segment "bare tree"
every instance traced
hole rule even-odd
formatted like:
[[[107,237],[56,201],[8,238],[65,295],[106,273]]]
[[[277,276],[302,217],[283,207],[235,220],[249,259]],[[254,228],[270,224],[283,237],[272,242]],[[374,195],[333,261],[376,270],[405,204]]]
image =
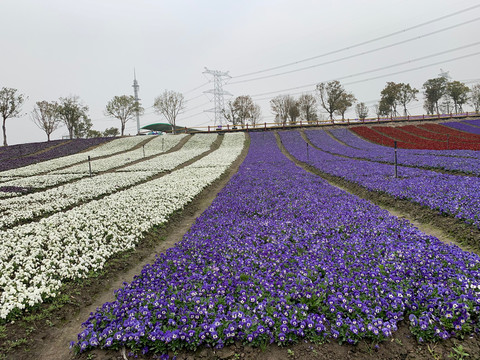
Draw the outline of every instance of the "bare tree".
[[[317,100],[314,95],[308,94],[302,94],[299,98],[298,102],[298,106],[300,113],[300,117],[308,122],[314,121],[318,119],[317,110]]]
[[[124,134],[125,126],[127,122],[134,119],[138,110],[139,113],[143,113],[143,109],[133,96],[121,95],[123,96],[114,96],[114,98],[108,102],[106,106],[105,115],[116,118],[121,121],[121,136],[125,135]]]
[[[66,126],[69,132],[70,139],[73,139],[75,137],[82,137],[86,130],[90,130],[88,129],[91,128],[91,122],[88,118],[87,114],[88,110],[88,106],[82,104],[78,96],[73,95],[65,98],[60,98],[60,103],[58,107],[58,115],[61,120]]]
[[[260,119],[261,115],[261,107],[257,104],[255,104],[254,107],[251,118],[251,125],[255,127]]]
[[[175,134],[176,132],[176,119],[178,115],[184,111],[185,107],[185,102],[183,94],[177,92],[165,90],[163,93],[154,100],[154,107],[156,112],[164,116],[169,123],[172,127],[172,133]]]
[[[58,103],[54,101],[50,102],[46,101],[40,101],[35,103],[36,104],[30,116],[33,122],[42,130],[46,133],[47,137],[47,141],[50,141],[50,137],[53,132],[58,128],[61,122],[58,111],[59,107]]]
[[[235,128],[240,122],[238,114],[238,110],[235,106],[233,101],[229,100],[227,103],[226,107],[222,111],[224,116],[227,121],[228,122],[232,123],[232,124]]]
[[[3,87],[0,91],[0,113],[2,117],[3,142],[3,146],[7,146],[6,125],[6,121],[8,118],[19,117],[21,109],[26,99],[26,97],[22,94],[17,94],[17,89]]]
[[[334,80],[327,83],[321,83],[316,86],[318,92],[320,97],[322,107],[326,110],[329,115],[331,121],[333,119],[333,113],[339,109],[341,104],[343,93],[344,95],[345,91],[343,87],[338,80]]]
[[[368,112],[369,112],[368,108],[364,102],[361,102],[357,104],[355,108],[356,112],[357,115],[359,119],[363,120],[368,116]]]
[[[283,125],[285,125],[287,121],[289,114],[288,115],[289,107],[289,95],[279,95],[270,100],[270,105],[273,113],[276,114],[276,122],[280,123]]]
[[[476,113],[480,112],[480,84],[476,84],[471,87],[470,105],[471,104],[472,105]]]

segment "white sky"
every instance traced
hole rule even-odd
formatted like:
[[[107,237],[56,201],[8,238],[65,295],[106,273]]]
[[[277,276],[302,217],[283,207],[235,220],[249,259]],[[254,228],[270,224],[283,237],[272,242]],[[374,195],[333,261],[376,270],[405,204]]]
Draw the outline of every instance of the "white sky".
[[[263,121],[273,122],[268,100],[279,94],[297,94],[314,90],[316,83],[337,79],[360,100],[371,106],[380,99],[380,92],[388,81],[409,83],[419,90],[427,79],[437,77],[441,68],[448,71],[453,80],[467,81],[468,86],[479,81],[479,54],[448,62],[449,59],[479,53],[480,7],[408,31],[410,27],[478,5],[480,1],[462,0],[236,0],[0,0],[0,87],[13,87],[29,97],[23,109],[26,116],[7,120],[7,136],[9,144],[46,140],[46,135],[34,125],[29,116],[36,101],[51,100],[77,94],[88,107],[94,129],[102,131],[108,127],[119,127],[118,120],[104,117],[105,104],[115,95],[132,94],[133,71],[135,67],[140,89],[140,99],[146,111],[140,125],[166,121],[152,110],[154,98],[167,89],[182,92],[189,101],[185,112],[176,122],[183,126],[213,126],[214,114],[203,111],[213,107],[213,97],[202,92],[213,88],[213,82],[206,84],[211,78],[202,73],[205,68],[229,72],[232,78],[223,88],[235,96],[250,95],[262,108]],[[379,51],[285,75],[235,84],[235,82],[311,66],[413,38],[417,39]],[[259,71],[317,56],[402,30],[400,34],[331,55],[247,77],[234,77],[247,73]],[[351,75],[423,57],[428,58],[383,70],[355,76]],[[412,114],[423,113],[423,99],[420,95],[420,100],[409,107]],[[425,68],[366,81],[359,81],[421,66]],[[52,139],[60,138],[69,132],[63,127],[52,134]],[[126,132],[136,134],[136,122],[128,122]],[[462,46],[469,47],[435,56],[428,56]],[[428,36],[423,35],[456,25],[460,26]],[[277,91],[269,95],[252,96]],[[284,89],[303,87],[297,90]]]

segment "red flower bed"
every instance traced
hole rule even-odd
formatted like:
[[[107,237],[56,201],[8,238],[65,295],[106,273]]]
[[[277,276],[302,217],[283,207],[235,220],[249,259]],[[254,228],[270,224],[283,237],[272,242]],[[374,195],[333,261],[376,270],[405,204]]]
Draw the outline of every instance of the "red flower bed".
[[[464,141],[480,143],[480,135],[465,132],[454,129],[443,125],[437,124],[422,124],[417,126],[434,133],[444,135],[442,136],[447,137],[447,133],[450,137],[450,140],[452,140],[452,137],[457,138],[453,141],[457,141],[456,139],[459,139],[458,141]]]
[[[370,128],[366,126],[351,127],[351,130],[360,136],[372,142],[386,146],[393,147],[396,139],[398,148],[411,149],[447,150],[480,150],[480,141],[475,142],[471,141],[466,141],[459,137],[447,132],[443,134],[439,133],[430,132],[428,139],[422,138],[420,134],[428,130],[424,129],[415,130],[419,136],[402,130],[412,130],[410,126],[398,127],[400,128],[381,126],[374,126]],[[444,126],[441,126],[435,129],[449,128]],[[436,124],[425,124],[428,125],[438,125]],[[458,131],[456,132],[463,133]]]

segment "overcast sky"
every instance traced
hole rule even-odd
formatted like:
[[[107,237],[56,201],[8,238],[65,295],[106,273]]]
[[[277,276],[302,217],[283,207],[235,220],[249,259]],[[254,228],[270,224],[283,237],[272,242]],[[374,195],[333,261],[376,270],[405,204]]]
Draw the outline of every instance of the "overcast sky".
[[[250,95],[262,108],[263,121],[273,122],[268,100],[279,94],[298,94],[313,91],[316,83],[337,79],[360,100],[371,106],[380,99],[380,92],[388,81],[409,83],[419,90],[427,79],[437,77],[441,69],[448,71],[452,79],[465,81],[469,86],[480,81],[479,65],[480,2],[471,0],[257,0],[253,1],[203,0],[0,0],[0,87],[12,87],[29,97],[23,109],[26,116],[7,120],[7,136],[9,144],[46,140],[46,134],[35,126],[28,115],[37,101],[53,100],[75,94],[88,106],[94,129],[102,131],[106,128],[120,125],[118,120],[104,117],[105,104],[115,95],[132,94],[133,73],[135,67],[145,114],[141,119],[141,125],[166,121],[152,110],[154,98],[166,90],[182,92],[189,101],[185,113],[177,119],[181,126],[200,126],[213,125],[214,113],[203,112],[213,107],[213,98],[203,92],[213,88],[212,78],[203,73],[205,68],[229,72],[231,79],[223,88],[235,96]],[[409,107],[412,114],[423,113],[423,98],[419,95],[420,100]],[[51,135],[55,140],[69,133],[64,126]],[[126,132],[136,134],[136,123],[128,122]],[[306,67],[310,68],[282,75],[265,77]],[[443,17],[426,25],[416,26]],[[279,66],[277,70],[264,71]],[[381,40],[369,41],[384,36]]]

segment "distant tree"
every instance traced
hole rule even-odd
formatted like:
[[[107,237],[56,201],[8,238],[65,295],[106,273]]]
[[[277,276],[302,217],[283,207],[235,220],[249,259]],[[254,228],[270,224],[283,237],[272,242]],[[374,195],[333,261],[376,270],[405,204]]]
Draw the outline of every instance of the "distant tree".
[[[17,89],[3,87],[0,91],[0,113],[2,117],[3,142],[3,146],[8,146],[7,142],[6,129],[6,119],[11,118],[17,117],[20,115],[21,109],[26,99],[25,95],[21,94],[17,94]]]
[[[454,106],[451,96],[447,93],[445,93],[440,100],[439,104],[439,108],[440,112],[445,114],[449,114],[453,112]]]
[[[119,135],[120,134],[119,129],[115,127],[110,127],[112,128],[108,128],[103,132],[103,136],[108,137],[114,137]]]
[[[91,119],[87,117],[83,117],[75,124],[74,129],[74,137],[77,138],[88,138],[90,133],[91,133],[93,124],[92,123]]]
[[[334,80],[327,83],[321,83],[317,84],[316,88],[319,94],[322,106],[326,111],[329,114],[330,120],[333,120],[333,115],[335,111],[339,110],[342,105],[341,104],[345,90],[341,84],[338,80]]]
[[[398,92],[398,104],[402,106],[404,111],[404,116],[408,116],[407,105],[412,101],[416,100],[416,94],[420,91],[416,89],[411,87],[410,84],[401,83],[397,85],[399,89]]]
[[[64,98],[60,97],[60,102],[58,108],[58,115],[61,120],[66,126],[69,133],[70,140],[76,137],[82,137],[78,135],[82,134],[88,126],[87,119],[88,106],[81,104],[79,96],[71,96]]]
[[[144,109],[140,105],[133,96],[121,95],[123,96],[114,96],[114,98],[107,103],[105,111],[105,115],[118,119],[121,123],[121,136],[125,135],[124,134],[125,126],[127,122],[134,119],[138,110],[139,113],[143,113]]]
[[[472,86],[471,91],[470,99],[470,103],[473,107],[476,113],[480,112],[480,84],[476,84]]]
[[[255,105],[252,99],[249,95],[243,95],[245,96],[240,96],[236,97],[233,103],[234,108],[237,110],[237,114],[238,118],[239,121],[242,126],[245,125],[247,121],[251,120],[253,113],[255,109]]]
[[[423,106],[428,115],[433,115],[435,112],[435,103],[431,102],[430,100],[426,98]]]
[[[222,112],[227,122],[231,123],[235,127],[240,124],[240,122],[238,114],[238,109],[234,106],[234,102],[231,100],[229,100],[226,105]]]
[[[101,137],[103,136],[102,132],[95,130],[91,129],[87,131],[86,138],[94,138]]]
[[[30,115],[33,122],[42,130],[46,133],[47,137],[47,141],[50,141],[50,137],[53,132],[58,128],[61,122],[58,112],[59,107],[58,103],[54,101],[50,102],[46,101],[38,101]]]
[[[252,125],[255,127],[259,121],[261,116],[261,107],[257,104],[255,104],[254,107],[251,118],[250,120]]]
[[[368,117],[368,112],[369,112],[368,108],[364,102],[359,102],[361,103],[356,104],[355,110],[356,110],[357,117],[362,120],[363,120]]]
[[[290,99],[290,95],[279,95],[270,100],[270,104],[272,111],[276,116],[276,122],[285,125],[289,116]]]
[[[317,100],[314,95],[308,94],[302,94],[298,100],[298,108],[300,113],[300,117],[304,120],[308,122],[316,121],[318,117],[317,114]]]
[[[381,92],[380,106],[380,110],[386,115],[393,116],[398,116],[397,109],[397,104],[399,104],[400,98],[400,93],[402,85],[392,82],[388,82],[384,88]]]
[[[296,124],[297,119],[300,115],[299,106],[298,108],[298,103],[294,98],[290,96],[287,100],[288,102],[288,113],[289,123],[292,124]]]
[[[446,90],[446,94],[448,94],[452,100],[454,104],[454,109],[456,114],[463,111],[462,107],[468,100],[468,93],[470,92],[470,88],[463,83],[459,81],[452,81],[447,83]]]
[[[184,111],[185,107],[185,102],[183,94],[177,92],[165,90],[163,93],[154,100],[154,107],[156,112],[164,116],[169,123],[173,127],[172,133],[175,134],[176,132],[176,117]]]
[[[430,79],[426,81],[423,85],[425,99],[425,103],[424,108],[429,108],[433,105],[438,115],[440,113],[439,104],[440,99],[445,95],[448,81],[446,77],[441,76],[441,77]]]
[[[356,100],[355,96],[351,93],[344,92],[342,95],[338,105],[338,109],[336,111],[337,114],[341,115],[343,121],[345,120],[344,116],[346,111],[351,107]]]

